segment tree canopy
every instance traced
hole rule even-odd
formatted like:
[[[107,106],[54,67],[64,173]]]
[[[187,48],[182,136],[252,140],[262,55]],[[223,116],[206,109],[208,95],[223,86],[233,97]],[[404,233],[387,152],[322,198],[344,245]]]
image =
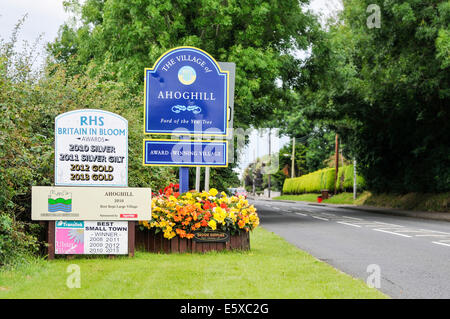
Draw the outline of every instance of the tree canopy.
[[[79,20],[77,24],[66,24],[61,27],[58,39],[49,46],[49,51],[58,62],[65,62],[74,55],[79,67],[72,72],[83,72],[90,66],[93,73],[108,59],[115,77],[122,82],[126,83],[137,91],[143,92],[143,68],[152,66],[158,57],[171,48],[184,45],[198,47],[210,53],[217,61],[236,62],[235,126],[245,128],[252,124],[257,125],[270,118],[275,109],[286,108],[292,93],[289,86],[298,76],[301,61],[291,54],[294,50],[305,49],[309,46],[317,28],[316,20],[314,16],[302,9],[301,5],[307,4],[310,0],[286,0],[282,1],[264,0],[232,0],[228,1],[206,0],[87,0],[81,7],[76,0],[66,1],[66,8],[79,13]]]
[[[346,0],[340,22],[329,27],[314,44],[311,58],[305,66],[303,87],[299,87],[301,94],[301,111],[311,120],[318,120],[339,133],[359,164],[359,171],[366,179],[369,189],[380,192],[409,192],[413,191],[428,192],[445,191],[450,189],[450,163],[449,84],[449,38],[450,2],[431,0],[384,1],[366,0]],[[381,18],[379,28],[369,24],[371,11],[367,8],[375,4],[379,6]]]

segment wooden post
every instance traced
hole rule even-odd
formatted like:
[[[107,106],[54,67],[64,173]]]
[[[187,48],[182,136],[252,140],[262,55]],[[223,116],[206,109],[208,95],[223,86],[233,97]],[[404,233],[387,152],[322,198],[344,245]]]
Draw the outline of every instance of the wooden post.
[[[269,157],[269,161],[268,166],[269,164],[268,171],[268,197],[270,200],[271,196],[271,173],[270,175],[271,167],[271,128],[269,128],[268,139]]]
[[[133,221],[129,221],[128,224],[128,256],[130,257],[134,257],[135,251],[135,222]]]
[[[55,222],[54,220],[48,222],[48,260],[53,260],[55,257]]]

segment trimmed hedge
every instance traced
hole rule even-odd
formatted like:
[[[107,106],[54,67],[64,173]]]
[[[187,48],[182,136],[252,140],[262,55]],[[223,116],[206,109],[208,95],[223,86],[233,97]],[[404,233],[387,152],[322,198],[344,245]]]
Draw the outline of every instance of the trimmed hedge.
[[[286,179],[283,186],[283,194],[295,194],[319,192],[322,190],[326,189],[330,191],[334,190],[335,168],[325,168],[299,177]],[[343,191],[353,188],[353,164],[339,168],[338,176],[338,190]],[[357,180],[358,190],[361,190],[365,186],[364,180],[361,176],[357,176]]]

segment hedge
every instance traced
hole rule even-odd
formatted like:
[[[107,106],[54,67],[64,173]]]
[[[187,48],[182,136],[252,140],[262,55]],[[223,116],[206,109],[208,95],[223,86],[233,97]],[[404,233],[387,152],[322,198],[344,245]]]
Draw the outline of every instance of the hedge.
[[[322,190],[326,189],[330,191],[335,189],[334,188],[335,168],[325,168],[299,177],[286,179],[283,186],[283,194],[295,194],[319,192]],[[349,165],[340,168],[338,174],[338,190],[343,191],[353,188],[353,165]],[[361,176],[357,176],[357,181],[358,189],[361,190],[365,184],[363,179]]]

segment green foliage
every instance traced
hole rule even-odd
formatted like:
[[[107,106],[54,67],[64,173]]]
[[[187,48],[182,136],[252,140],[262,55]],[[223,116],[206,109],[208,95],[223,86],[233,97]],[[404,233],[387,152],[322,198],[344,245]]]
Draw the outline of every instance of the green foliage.
[[[319,192],[325,189],[329,191],[334,191],[335,168],[325,168],[296,178],[286,179],[283,188],[283,194],[297,194]],[[353,164],[338,168],[338,180],[337,189],[342,192],[353,188]],[[365,188],[365,184],[364,180],[361,176],[357,175],[357,186],[359,191]]]
[[[288,106],[293,94],[289,88],[299,75],[300,61],[288,53],[292,50],[307,48],[317,28],[315,18],[302,10],[300,5],[309,1],[287,0],[281,1],[259,0],[220,1],[216,0],[138,0],[134,1],[122,0],[87,0],[80,6],[77,1],[66,1],[67,9],[82,13],[78,17],[78,28],[68,24],[61,27],[58,38],[48,49],[56,61],[67,63],[70,57],[74,57],[77,63],[70,70],[75,74],[90,70],[91,74],[97,74],[107,57],[111,62],[110,68],[112,77],[126,84],[136,92],[142,93],[144,67],[152,67],[159,56],[171,48],[185,45],[198,47],[208,52],[218,61],[236,62],[235,126],[245,128],[271,118],[274,109]],[[281,80],[284,86],[277,85],[277,80]]]
[[[236,164],[230,163],[228,167],[224,168],[210,168],[210,182],[209,184],[210,188],[214,188],[221,191],[227,191],[227,188],[240,186],[240,182],[236,172],[232,171],[235,165]],[[189,168],[189,185],[190,189],[195,189],[196,168]],[[200,190],[204,189],[205,168],[201,168],[200,181]]]
[[[33,74],[29,56],[24,57],[13,50],[15,43],[0,41],[0,108],[2,115],[0,119],[0,200],[0,213],[6,213],[19,219],[30,220],[31,185],[52,185],[54,176],[54,118],[59,114],[76,109],[89,108],[102,109],[117,113],[125,117],[129,124],[129,187],[148,187],[157,188],[175,181],[174,169],[169,168],[148,168],[142,166],[143,115],[141,94],[134,94],[124,84],[110,80],[111,74],[105,62],[105,68],[99,70],[97,76],[91,77],[85,75],[69,76],[67,69],[71,69],[73,61],[66,65],[55,64],[42,74]]]
[[[344,192],[353,189],[354,167],[353,165],[346,165],[348,166],[341,167],[339,168],[338,175],[337,189],[342,192]],[[356,179],[357,187],[358,191],[359,191],[365,188],[365,182],[363,177],[357,174]]]
[[[5,214],[0,214],[0,266],[13,265],[28,257],[30,255],[37,252],[39,248],[39,244],[37,238],[26,232],[26,224],[15,221],[9,216]]]
[[[449,41],[450,1],[422,0],[391,1],[371,0],[346,0],[341,22],[332,26],[320,36],[321,40],[316,42],[312,50],[312,57],[305,66],[300,109],[311,120],[319,120],[337,132],[348,147],[348,152],[358,161],[358,171],[365,179],[368,188],[376,192],[440,192],[450,190],[450,142],[449,75]],[[369,29],[366,23],[369,14],[365,12],[369,4],[377,4],[381,9],[381,27]]]
[[[283,193],[288,194],[295,194],[306,193],[319,192],[323,190],[334,190],[334,184],[335,168],[326,168],[295,178],[286,179],[283,188]]]

